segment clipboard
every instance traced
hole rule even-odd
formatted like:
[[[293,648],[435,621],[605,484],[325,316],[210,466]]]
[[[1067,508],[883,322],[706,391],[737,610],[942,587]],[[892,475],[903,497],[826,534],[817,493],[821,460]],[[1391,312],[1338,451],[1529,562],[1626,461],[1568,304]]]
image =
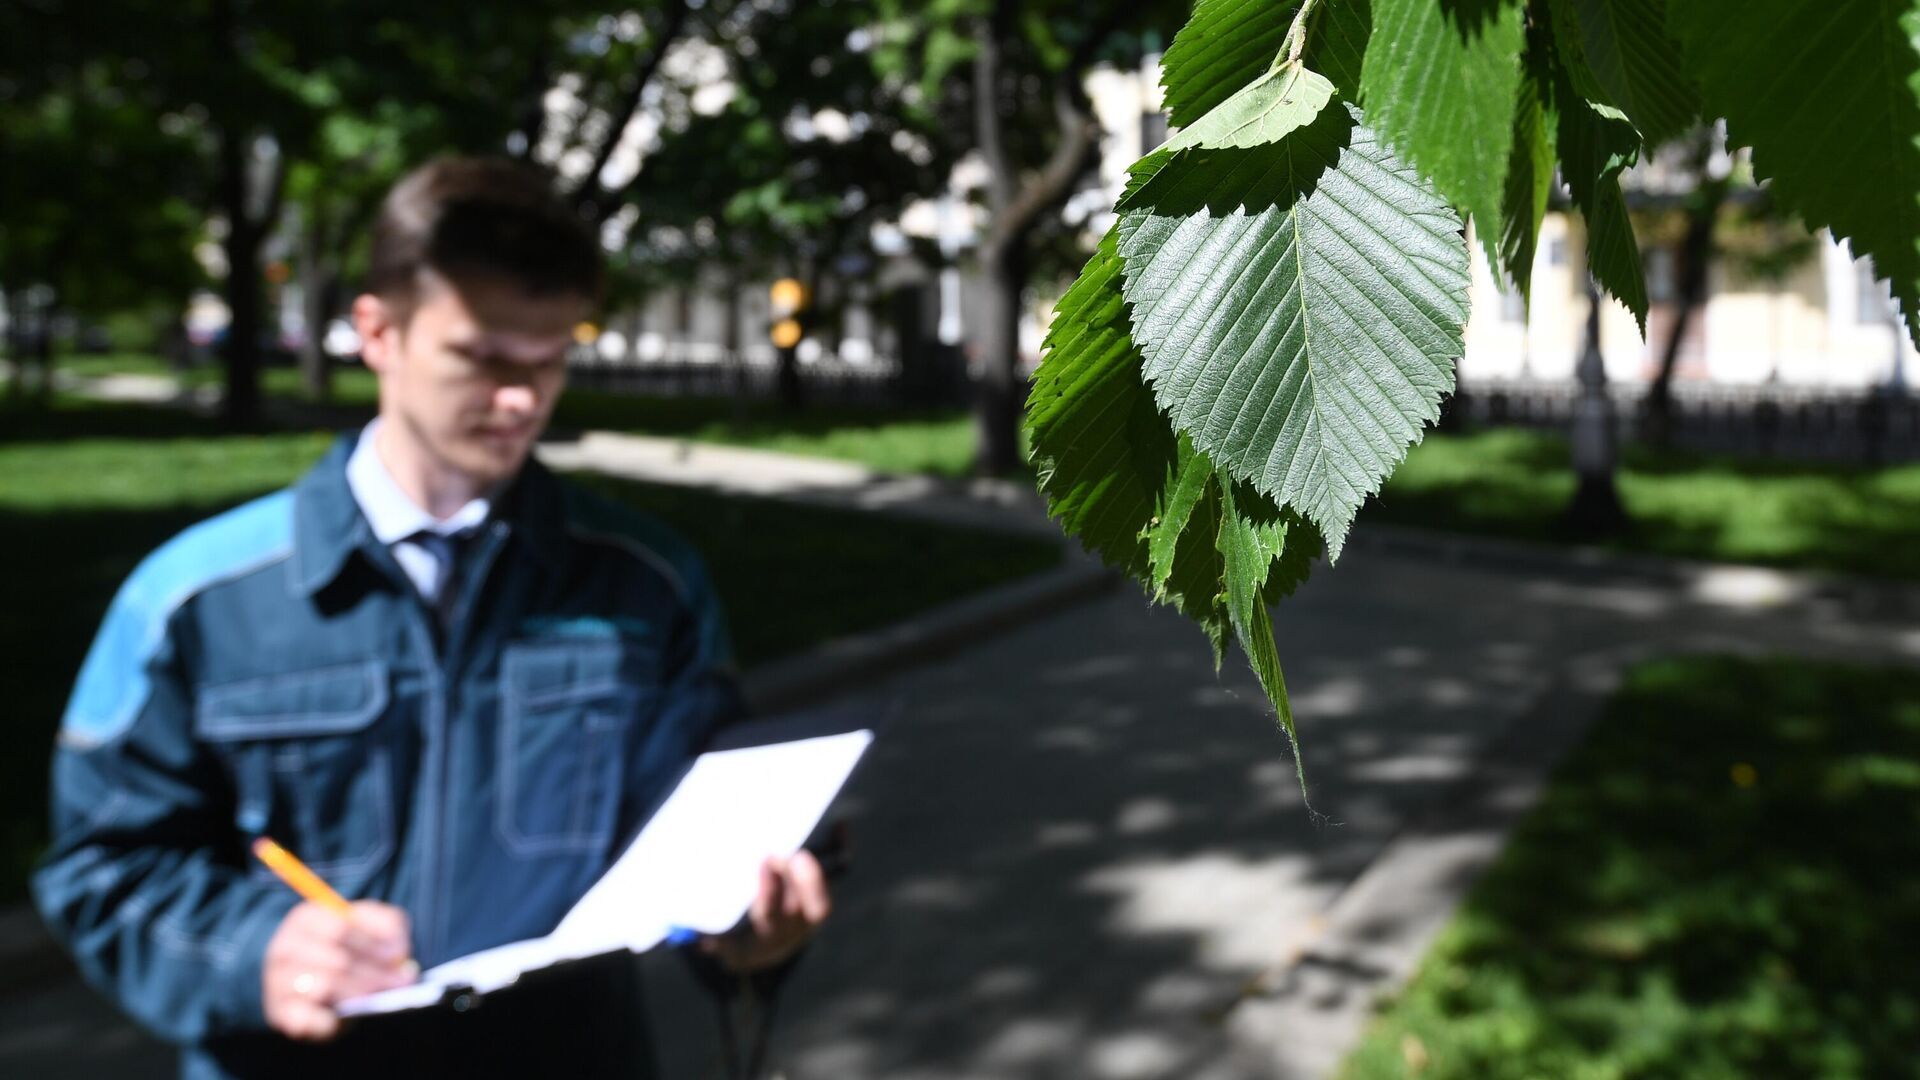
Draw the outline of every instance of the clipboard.
[[[336,1007],[341,1016],[374,1015],[444,1005],[462,1012],[533,971],[618,951],[642,953],[690,932],[719,934],[732,928],[745,914],[758,888],[759,865],[766,855],[798,851],[817,827],[874,739],[874,726],[861,726],[862,713],[838,707],[741,722],[724,729],[684,769],[617,860],[546,936],[501,945],[452,960],[425,971],[415,984],[343,1001]],[[669,895],[657,887],[664,879],[678,883]]]

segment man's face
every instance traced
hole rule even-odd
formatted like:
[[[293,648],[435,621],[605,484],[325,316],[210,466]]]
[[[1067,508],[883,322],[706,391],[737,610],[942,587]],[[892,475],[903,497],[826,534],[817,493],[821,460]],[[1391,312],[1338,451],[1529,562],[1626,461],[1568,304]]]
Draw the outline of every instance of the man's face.
[[[547,422],[565,381],[565,358],[575,327],[588,312],[588,300],[576,295],[534,296],[512,282],[496,279],[451,282],[428,274],[409,316],[374,295],[361,296],[354,305],[355,324],[362,338],[364,360],[378,374],[382,415],[399,422],[436,467],[458,473],[481,487],[501,482],[515,475]]]

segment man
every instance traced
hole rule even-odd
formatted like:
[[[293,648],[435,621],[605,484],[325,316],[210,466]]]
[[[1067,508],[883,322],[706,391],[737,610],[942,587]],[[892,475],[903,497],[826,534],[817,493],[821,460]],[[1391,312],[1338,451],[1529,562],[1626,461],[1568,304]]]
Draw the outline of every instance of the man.
[[[401,181],[386,200],[372,240],[367,290],[352,307],[366,363],[379,377],[379,417],[292,486],[191,528],[148,558],[123,585],[81,670],[54,756],[54,841],[33,883],[38,904],[92,983],[153,1031],[182,1045],[185,1077],[630,1076],[649,1072],[632,964],[609,959],[540,972],[466,1013],[436,1008],[342,1025],[337,1002],[409,981],[415,968],[547,931],[612,861],[685,760],[740,709],[719,606],[698,559],[650,520],[583,493],[528,458],[565,382],[565,352],[602,288],[598,244],[531,173],[501,161],[438,160]],[[736,934],[702,942],[702,951],[739,973],[783,963],[825,917],[829,899],[816,861],[804,854],[767,861],[750,918]],[[248,858],[256,836],[275,838],[355,903],[347,918],[300,898]]]

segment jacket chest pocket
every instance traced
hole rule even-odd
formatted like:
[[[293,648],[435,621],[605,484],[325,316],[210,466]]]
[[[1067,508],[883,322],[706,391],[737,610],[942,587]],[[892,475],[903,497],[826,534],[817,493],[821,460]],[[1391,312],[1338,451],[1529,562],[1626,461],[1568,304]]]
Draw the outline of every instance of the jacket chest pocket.
[[[272,836],[336,886],[352,890],[391,858],[395,837],[392,746],[375,726],[390,702],[386,665],[371,661],[201,687],[195,702],[195,734],[228,761],[237,789],[236,824],[244,834]]]
[[[501,713],[496,831],[508,851],[522,857],[605,852],[611,844],[623,795],[631,737],[638,718],[654,697],[645,678],[646,653],[630,644],[618,640],[509,645],[501,660]]]

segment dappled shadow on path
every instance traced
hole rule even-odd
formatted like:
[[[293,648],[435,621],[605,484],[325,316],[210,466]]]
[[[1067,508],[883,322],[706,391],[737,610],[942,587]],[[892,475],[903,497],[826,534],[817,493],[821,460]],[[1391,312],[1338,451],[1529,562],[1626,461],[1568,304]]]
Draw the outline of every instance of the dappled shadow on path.
[[[1237,658],[1217,680],[1203,639],[1182,621],[1130,593],[976,651],[959,663],[904,678],[886,691],[904,698],[906,718],[879,743],[855,790],[857,863],[828,937],[795,984],[794,1076],[1173,1076],[1211,1053],[1222,1036],[1219,1021],[1246,983],[1312,934],[1311,920],[1419,806],[1459,778],[1483,743],[1538,687],[1543,656],[1521,633],[1449,634],[1459,617],[1445,608],[1407,609],[1393,628],[1364,617],[1317,620],[1311,596],[1281,626],[1315,806],[1333,820],[1322,826],[1304,809],[1285,742]]]
[[[1754,616],[1674,593],[1614,587],[1376,563],[1317,583],[1280,611],[1280,633],[1316,807],[1334,823],[1318,826],[1303,808],[1284,743],[1237,658],[1216,680],[1204,644],[1188,625],[1128,592],[875,689],[871,700],[903,704],[903,719],[882,737],[850,795],[856,859],[831,927],[792,985],[780,1057],[788,1077],[1292,1077],[1298,1060],[1283,1045],[1338,1037],[1391,973],[1365,948],[1319,948],[1319,918],[1396,835],[1463,791],[1487,801],[1428,839],[1460,854],[1430,900],[1403,897],[1402,911],[1348,928],[1359,945],[1396,940],[1456,894],[1497,850],[1498,823],[1523,801],[1484,760],[1577,657],[1610,655],[1606,669],[1646,648],[1769,648],[1784,636],[1843,650],[1856,641],[1838,628],[1780,621],[1758,629]],[[698,1060],[710,1034],[698,1013],[663,1007],[675,1061]],[[1233,1005],[1249,998],[1290,998],[1292,1030],[1259,1030],[1239,1022]]]
[[[1129,594],[969,654],[966,660],[899,681],[906,716],[879,741],[852,794],[856,864],[828,935],[791,989],[797,1008],[791,1076],[1174,1076],[1213,1048],[1222,1016],[1248,980],[1311,930],[1307,917],[1363,868],[1413,806],[1448,784],[1472,756],[1478,715],[1500,689],[1525,696],[1531,651],[1515,641],[1441,655],[1416,646],[1381,651],[1350,639],[1355,628],[1323,628],[1328,653],[1351,649],[1352,661],[1302,662],[1293,669],[1314,802],[1337,823],[1317,826],[1303,806],[1284,739],[1266,715],[1257,687],[1235,667],[1216,682],[1204,640],[1178,619],[1139,618],[1140,598]],[[1453,676],[1455,666],[1479,669],[1478,684]],[[698,1018],[667,1025],[679,1033],[697,1028]],[[1342,723],[1365,713],[1372,721],[1343,730]]]

